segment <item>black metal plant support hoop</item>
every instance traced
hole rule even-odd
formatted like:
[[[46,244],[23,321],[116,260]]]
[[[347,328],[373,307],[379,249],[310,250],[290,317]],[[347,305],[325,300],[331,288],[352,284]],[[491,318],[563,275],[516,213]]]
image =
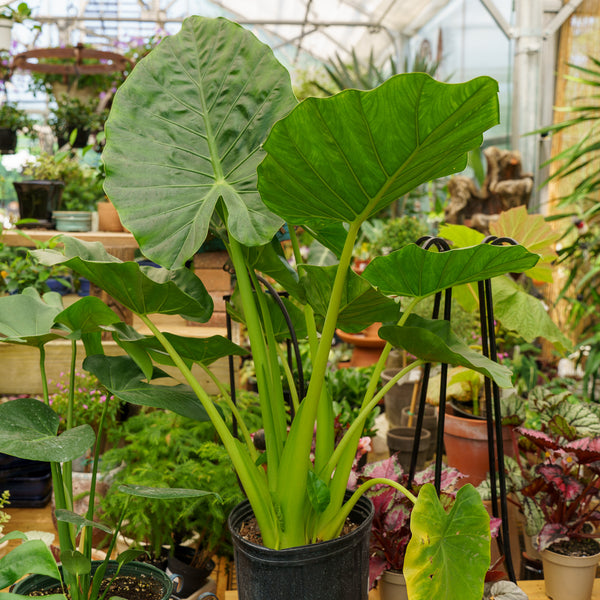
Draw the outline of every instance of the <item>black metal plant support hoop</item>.
[[[504,456],[499,387],[487,377],[484,381],[490,474],[492,515],[501,518],[501,531],[497,539],[500,552],[504,557],[509,580],[516,582],[510,547],[507,494],[504,464]],[[484,355],[497,363],[497,353],[495,335],[491,279],[478,283],[482,345]],[[288,361],[291,368],[295,357],[298,376],[298,396],[300,400],[304,398],[305,392],[304,376],[297,337],[289,314],[282,299],[287,293],[278,293],[268,281],[258,275],[259,281],[275,301],[284,316],[290,335],[287,341]],[[442,363],[440,389],[438,425],[436,439],[436,454],[434,483],[436,491],[440,495],[442,466],[443,444],[446,404],[446,392],[448,365]],[[426,363],[424,367],[421,381],[414,442],[409,471],[409,488],[414,479],[423,424],[428,386],[432,363]],[[450,250],[447,240],[429,235],[418,239],[416,244],[427,250],[434,246],[441,252]],[[231,397],[232,401],[236,404],[236,389],[234,359],[232,355],[228,356]],[[443,319],[451,321],[452,288],[443,291],[444,299]],[[497,245],[507,244],[516,245],[517,242],[509,238],[498,238],[490,235],[482,242]],[[439,319],[442,296],[442,292],[435,294],[432,318]],[[227,338],[232,341],[232,318],[227,310],[226,315]],[[237,424],[234,418],[234,435],[237,435]],[[228,295],[223,298],[228,304],[232,298]],[[292,420],[294,416],[293,404],[290,404]],[[498,468],[497,473],[495,456],[497,456]]]
[[[488,452],[491,494],[492,516],[501,518],[501,529],[497,541],[500,552],[504,557],[508,576],[512,583],[516,581],[510,546],[507,496],[499,387],[487,377],[483,380],[486,406],[486,417],[488,437]],[[480,322],[483,352],[486,357],[497,363],[497,352],[495,335],[491,279],[478,283],[478,289],[480,312]],[[440,494],[441,484],[443,441],[446,407],[446,392],[448,365],[442,363],[441,368],[438,425],[436,440],[436,456],[434,478],[435,490]],[[409,487],[414,479],[423,424],[427,392],[432,364],[428,363],[423,366],[415,431],[415,437],[409,472]],[[444,239],[426,235],[415,242],[425,250],[435,246],[440,253],[451,249]],[[452,288],[444,290],[444,307],[443,318],[448,321],[451,317]],[[496,245],[509,244],[516,246],[517,242],[509,238],[498,238],[490,235],[481,242]],[[432,319],[439,319],[442,291],[435,295]],[[496,455],[499,468],[496,473]]]
[[[289,333],[289,338],[286,339],[287,354],[288,364],[292,370],[294,358],[298,375],[297,389],[299,401],[303,399],[306,392],[304,375],[299,346],[296,333],[291,318],[282,298],[288,297],[288,293],[284,292],[278,293],[268,281],[259,275],[257,276],[258,281],[262,284],[278,306],[285,320]],[[228,359],[229,373],[230,393],[232,401],[235,405],[237,400],[236,389],[236,383],[234,362],[234,357],[229,354]],[[226,311],[226,325],[227,337],[231,342],[233,337],[232,326],[232,320],[229,311]],[[295,415],[293,402],[290,401],[290,416],[292,420]],[[237,437],[237,422],[234,418],[233,423],[233,432]],[[231,296],[227,295],[223,297],[227,305],[231,300]],[[236,273],[227,267],[224,267],[232,274]]]

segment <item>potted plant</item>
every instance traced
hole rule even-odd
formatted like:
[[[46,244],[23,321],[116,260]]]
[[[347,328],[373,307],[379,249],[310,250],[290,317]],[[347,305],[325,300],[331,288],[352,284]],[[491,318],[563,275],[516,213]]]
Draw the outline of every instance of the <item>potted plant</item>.
[[[526,398],[512,398],[507,404],[507,420],[520,427],[515,428],[513,457],[505,457],[507,485],[511,500],[518,508],[523,519],[525,548],[529,556],[544,561],[544,575],[548,594],[555,598],[590,598],[591,583],[584,583],[585,561],[576,561],[574,557],[568,556],[570,545],[576,548],[575,553],[583,557],[596,554],[600,547],[593,538],[597,536],[596,524],[600,518],[600,514],[597,510],[599,476],[597,462],[600,456],[596,448],[600,433],[600,416],[595,405],[573,392],[572,381],[557,378],[546,385],[534,387]],[[567,572],[555,575],[551,564],[546,563],[581,563],[576,572],[583,585],[579,590],[567,581]],[[489,481],[484,481],[479,488],[484,500],[490,497]],[[557,580],[564,578],[567,588],[561,589]],[[600,557],[588,558],[588,562],[597,564]],[[595,565],[591,576],[593,581]]]
[[[17,130],[23,130],[27,133],[31,134],[33,130],[33,120],[29,117],[25,111],[6,101],[0,108],[0,154],[11,154],[15,152],[17,141]]]
[[[464,168],[468,149],[479,146],[483,130],[497,122],[497,83],[484,77],[459,85],[440,84],[423,74],[400,75],[371,92],[347,91],[328,99],[308,99],[296,107],[287,72],[252,34],[227,20],[192,17],[185,21],[181,32],[164,40],[139,63],[116,93],[107,126],[105,190],[147,257],[163,267],[153,270],[113,259],[99,246],[64,237],[64,253],[42,253],[47,262],[65,262],[133,311],[150,330],[153,336],[139,338],[121,330],[113,332],[136,358],[89,355],[85,364],[113,394],[140,402],[140,386],[148,403],[158,401],[151,386],[139,385],[151,372],[152,358],[174,363],[196,395],[196,403],[208,413],[230,456],[251,504],[234,509],[229,519],[235,542],[241,598],[290,596],[290,586],[307,585],[304,593],[311,597],[365,598],[367,583],[357,567],[348,568],[346,544],[355,544],[369,532],[370,504],[359,500],[366,487],[347,497],[346,486],[365,419],[396,380],[374,393],[391,346],[402,346],[418,358],[407,370],[431,359],[475,367],[505,386],[510,385],[509,371],[457,343],[446,322],[431,322],[409,314],[421,299],[450,286],[530,268],[539,258],[520,247],[477,246],[441,254],[411,246],[372,261],[361,277],[349,269],[357,233],[363,220],[421,182]],[[234,438],[205,390],[187,368],[201,357],[196,341],[160,332],[149,315],[169,310],[200,320],[210,318],[212,301],[191,286],[185,264],[203,242],[211,225],[230,253],[238,284],[238,310],[243,314],[256,364],[267,451],[260,457],[242,420],[238,419],[242,441]],[[328,355],[336,327],[357,331],[376,321],[388,322],[378,332],[387,342],[357,418],[336,447],[331,408],[324,386]],[[303,308],[291,307],[292,319],[306,319],[313,371],[308,390],[289,425],[284,404],[275,336],[281,327],[280,313],[261,292],[256,269],[278,280]],[[489,562],[489,518],[473,487],[460,488],[452,515],[446,515],[431,486],[423,486],[413,510],[413,520],[432,511],[445,523],[467,510],[473,530],[464,531],[470,564],[461,566],[461,597],[480,599]],[[407,562],[415,566],[406,580],[411,595],[428,599],[458,583],[432,572],[450,574],[457,565],[440,566],[447,526],[427,534],[434,521],[425,517],[407,552]],[[296,252],[297,272],[282,261],[279,246],[271,240],[286,220],[296,249],[295,225],[301,225],[335,252],[340,264],[330,267],[307,266]],[[293,563],[334,547],[344,568],[328,591],[310,569],[300,569],[301,583],[289,576]],[[239,526],[255,515],[263,545],[240,541]],[[243,579],[253,557],[267,556],[266,580]],[[157,286],[159,282],[181,283],[183,304],[175,308]],[[338,537],[350,514],[360,523],[354,533]],[[401,313],[391,294],[410,298]],[[169,403],[179,413],[187,408]]]
[[[552,432],[546,433],[519,427],[518,432],[541,450],[541,459],[530,471],[526,486],[521,489],[526,514],[530,519],[535,513],[538,523],[543,523],[533,542],[542,555],[546,594],[556,600],[590,600],[597,566],[600,561],[600,544],[594,538],[599,537],[600,512],[597,507],[600,500],[600,449],[598,437],[572,439],[568,432]]]
[[[64,310],[58,293],[50,292],[41,297],[34,289],[28,288],[21,294],[0,298],[0,330],[3,342],[28,345],[39,349],[44,399],[16,398],[0,405],[0,451],[19,458],[50,462],[54,490],[61,565],[59,569],[49,548],[41,541],[27,538],[26,534],[15,530],[0,540],[23,539],[22,543],[0,560],[0,586],[4,588],[13,584],[28,572],[36,575],[32,578],[26,578],[14,587],[14,593],[25,595],[35,590],[56,589],[56,598],[95,600],[100,597],[103,584],[116,585],[122,581],[131,587],[131,577],[136,577],[145,590],[145,598],[168,600],[173,585],[165,574],[149,565],[139,565],[133,561],[140,551],[124,551],[113,561],[109,560],[116,541],[116,532],[102,523],[94,522],[96,485],[102,432],[110,402],[104,402],[97,436],[89,424],[73,426],[75,394],[75,370],[78,341],[101,349],[100,324],[118,323],[119,319],[100,299],[89,296],[81,298]],[[72,357],[69,375],[69,400],[63,425],[59,415],[51,408],[46,373],[45,346],[51,339],[71,340]],[[94,447],[88,511],[85,516],[72,512],[75,498],[72,483],[72,463],[90,448]],[[112,534],[105,561],[91,561],[93,528]],[[131,495],[145,494],[161,498],[196,497],[207,493],[166,489],[130,488]],[[121,586],[111,592],[127,599],[128,594]],[[164,393],[178,395],[178,389],[171,389]],[[126,517],[124,509],[120,521]]]
[[[24,177],[29,179],[13,182],[19,205],[19,227],[34,226],[52,228],[52,213],[60,208],[65,183],[61,179],[62,172],[59,165],[62,160],[66,159],[66,154],[62,153],[58,155],[43,154],[33,162],[26,164],[23,170]]]
[[[226,523],[228,513],[243,497],[229,459],[223,447],[214,440],[215,432],[210,423],[203,423],[161,410],[152,410],[129,418],[123,425],[123,445],[109,450],[104,459],[113,464],[123,464],[123,468],[115,474],[109,492],[101,499],[99,509],[105,522],[116,525],[122,512],[125,497],[117,492],[121,484],[163,487],[209,487],[220,496],[208,496],[191,502],[187,499],[163,501],[139,497],[131,499],[128,506],[128,517],[121,529],[129,544],[146,550],[152,563],[183,577],[183,588],[178,591],[178,597],[188,597],[202,586],[214,567],[213,557],[232,557],[232,550]],[[229,409],[220,403],[225,412]]]
[[[58,231],[87,231],[91,230],[92,213],[96,208],[97,202],[103,198],[102,183],[98,170],[84,163],[75,155],[68,151],[62,151],[54,154],[43,153],[32,162],[26,165],[23,170],[23,175],[32,179],[13,183],[18,195],[21,219],[36,218],[33,209],[41,206],[45,209],[44,216],[49,212],[51,221]],[[48,217],[42,221],[47,225]]]
[[[373,502],[376,511],[372,523],[369,553],[369,590],[378,585],[381,600],[397,600],[406,599],[406,584],[402,573],[408,544],[411,537],[410,520],[413,504],[405,495],[394,489],[384,485],[378,485],[369,489],[366,494]],[[382,478],[391,479],[408,487],[408,473],[404,471],[395,454],[388,458],[377,462],[368,464],[353,474],[350,484],[353,489],[360,484],[373,479]],[[463,476],[457,469],[443,468],[441,483],[441,498],[444,505],[450,507],[456,495],[457,483]],[[416,474],[410,490],[417,496],[421,487],[427,483],[434,483],[434,468],[430,467]]]
[[[102,130],[107,114],[107,109],[98,110],[98,99],[83,100],[75,96],[62,94],[56,101],[57,106],[53,111],[48,120],[58,141],[59,149],[68,143],[74,148],[82,148],[87,146],[89,136]],[[71,136],[74,131],[77,132],[71,141]]]

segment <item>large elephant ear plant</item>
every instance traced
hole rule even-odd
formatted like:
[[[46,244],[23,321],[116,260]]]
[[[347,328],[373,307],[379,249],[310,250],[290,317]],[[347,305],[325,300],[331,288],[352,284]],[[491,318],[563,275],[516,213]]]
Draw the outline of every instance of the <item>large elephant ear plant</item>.
[[[344,503],[344,494],[362,428],[369,413],[404,370],[376,395],[376,384],[392,345],[388,343],[377,366],[360,414],[339,445],[334,446],[333,408],[324,384],[330,347],[336,326],[355,329],[386,318],[379,335],[417,355],[416,367],[425,360],[457,363],[483,372],[503,387],[510,385],[510,371],[465,348],[446,325],[410,316],[418,301],[447,287],[530,268],[538,258],[521,247],[478,246],[440,254],[409,245],[394,256],[379,258],[362,278],[350,271],[352,252],[361,223],[419,184],[464,169],[468,151],[481,145],[483,132],[498,122],[497,83],[486,77],[455,85],[438,83],[425,74],[398,75],[369,93],[349,90],[327,99],[308,99],[297,106],[288,75],[269,49],[241,27],[225,20],[194,17],[185,20],[181,32],[165,40],[139,63],[117,93],[106,127],[106,190],[144,254],[167,269],[178,269],[191,259],[210,230],[224,241],[235,269],[237,292],[255,360],[266,443],[265,457],[260,458],[241,422],[242,441],[234,438],[189,369],[194,357],[185,340],[160,332],[144,309],[142,286],[132,286],[120,264],[102,257],[99,250],[65,239],[66,258],[51,252],[37,253],[46,262],[63,262],[81,272],[139,315],[155,337],[138,340],[132,357],[146,373],[159,343],[194,390],[225,444],[259,523],[265,545],[276,549],[302,545],[337,536],[358,495]],[[454,509],[446,515],[432,489],[416,499],[414,545],[405,562],[411,566],[408,582],[410,598],[457,597],[480,600],[490,552],[489,518],[473,487],[461,488]],[[295,301],[311,349],[312,375],[305,399],[296,399],[296,417],[290,425],[282,392],[278,345],[269,303],[262,293],[257,270],[283,282]],[[333,267],[303,266],[294,227],[302,227],[335,253],[339,263]],[[272,236],[287,221],[298,268],[289,267]],[[110,357],[89,357],[86,364],[117,395]],[[201,313],[198,299],[189,294],[181,304],[181,314]],[[400,308],[395,296],[408,297],[407,305]],[[143,388],[150,398],[152,386]]]

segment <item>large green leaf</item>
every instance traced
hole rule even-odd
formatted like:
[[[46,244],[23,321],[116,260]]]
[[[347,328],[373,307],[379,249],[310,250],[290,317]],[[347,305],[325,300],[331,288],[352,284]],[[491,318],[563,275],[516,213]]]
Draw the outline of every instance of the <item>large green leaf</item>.
[[[55,560],[48,546],[42,540],[28,540],[19,545],[0,559],[0,589],[3,589],[11,585],[26,575],[31,574],[45,575],[60,580],[60,574]]]
[[[59,419],[58,415],[41,401],[33,398],[20,398],[0,404],[0,452],[25,459],[56,462],[65,462],[76,458],[84,454],[95,442],[95,433],[89,425],[82,425],[66,431],[58,436]]]
[[[384,293],[412,297],[424,297],[453,286],[486,279],[512,272],[521,272],[534,266],[540,257],[531,253],[521,246],[494,246],[483,244],[467,248],[461,248],[444,252],[438,252],[422,249],[413,243],[386,256],[376,257],[367,267],[364,272],[364,277]]]
[[[213,308],[213,302],[201,281],[193,272],[186,268],[170,270],[148,266],[141,266],[136,262],[123,262],[108,254],[101,242],[85,242],[72,237],[63,236],[64,254],[54,250],[40,250],[32,252],[43,264],[64,264],[104,290],[116,300],[134,312],[143,315],[155,313],[174,315],[179,315],[190,320],[204,322],[210,318]]]
[[[144,406],[167,409],[183,416],[201,421],[209,420],[205,410],[193,391],[187,386],[181,384],[172,386],[150,384],[143,381],[145,375],[135,362],[131,358],[124,356],[113,357],[104,355],[96,355],[85,358],[83,367],[97,377],[100,381],[110,392],[124,401]]]
[[[196,252],[205,239],[213,213],[221,199],[227,211],[229,233],[249,246],[268,243],[283,222],[265,208],[256,190],[256,168],[263,156],[261,145],[273,123],[286,114],[296,104],[288,73],[274,57],[271,49],[242,27],[223,19],[211,19],[194,16],[185,20],[180,32],[167,38],[139,63],[116,94],[106,128],[106,148],[103,155],[107,175],[105,189],[117,208],[124,223],[137,239],[145,256],[168,268],[180,267]]]
[[[56,316],[55,321],[69,328],[72,333],[67,337],[73,337],[80,338],[83,334],[101,331],[101,327],[111,325],[120,322],[119,317],[105,304],[99,298],[92,296],[88,296],[79,299],[78,301],[72,304]]]
[[[565,352],[570,350],[572,346],[571,342],[551,319],[544,304],[528,293],[514,281],[506,277],[492,279],[492,289],[494,304],[494,315],[502,324],[507,329],[515,332],[527,341],[533,341],[538,337],[542,337],[553,343],[560,352]]]
[[[43,299],[34,288],[28,288],[20,294],[0,297],[0,334],[7,336],[3,341],[12,343],[23,344],[40,347],[49,341],[61,337],[56,333],[51,332],[56,316],[63,310],[59,294],[53,292],[45,294]]]
[[[370,283],[349,269],[346,281],[337,323],[338,327],[349,333],[357,333],[375,322],[397,321],[400,315],[400,305],[372,287]],[[311,265],[301,265],[301,282],[305,288],[307,300],[314,310],[317,316],[324,318],[326,314],[331,297],[337,266],[319,267]]]
[[[499,387],[508,388],[512,386],[511,377],[511,371],[506,367],[494,362],[468,347],[461,339],[452,332],[449,322],[444,320],[430,320],[411,314],[407,320],[405,325],[401,327],[393,326],[385,326],[379,329],[379,336],[393,345],[403,349],[426,362],[437,362],[463,366],[481,373],[495,381]]]
[[[258,167],[259,190],[268,207],[292,224],[320,223],[324,220],[351,223],[376,213],[421,183],[465,169],[467,152],[481,145],[483,132],[498,122],[497,82],[484,76],[462,84],[443,84],[420,72],[394,76],[373,91],[348,90],[329,98],[308,98],[274,126],[265,144],[267,156]]]
[[[248,351],[222,336],[217,335],[204,338],[199,338],[180,336],[166,332],[164,336],[183,359],[208,366],[220,358],[232,355],[243,356],[247,355]],[[153,337],[145,337],[128,343],[134,346],[138,346],[147,351],[152,352],[152,356],[161,364],[172,364],[159,341]],[[161,359],[159,353],[163,353],[163,359]]]
[[[406,579],[408,594],[411,600],[457,600],[482,600],[485,574],[490,565],[490,519],[478,493],[472,485],[468,484],[460,488],[450,512],[446,513],[431,484],[426,484],[420,491],[411,515],[411,528],[412,536],[407,548],[403,571]]]

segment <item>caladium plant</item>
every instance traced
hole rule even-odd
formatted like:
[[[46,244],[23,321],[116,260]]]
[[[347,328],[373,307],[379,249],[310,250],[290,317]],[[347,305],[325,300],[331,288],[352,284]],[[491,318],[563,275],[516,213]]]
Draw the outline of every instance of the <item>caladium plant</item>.
[[[371,528],[369,568],[369,584],[371,590],[385,570],[402,571],[408,544],[411,538],[410,518],[414,504],[407,496],[396,489],[384,484],[379,484],[369,489],[365,494],[373,503],[375,512]],[[366,465],[361,469],[353,473],[348,486],[353,489],[360,483],[382,478],[395,481],[408,488],[408,473],[405,473],[395,454],[386,459]],[[457,484],[464,476],[458,470],[446,467],[442,470],[440,500],[446,509],[451,506],[456,496]],[[416,473],[411,488],[412,493],[416,496],[423,485],[433,483],[435,472],[432,464],[428,469]]]
[[[117,92],[106,128],[106,191],[143,252],[162,268],[145,271],[106,254],[101,245],[63,238],[64,252],[49,251],[35,254],[47,264],[64,263],[106,291],[140,318],[152,334],[145,337],[120,324],[107,327],[130,357],[88,356],[85,364],[115,396],[137,403],[164,406],[187,416],[202,409],[209,416],[231,458],[258,521],[265,545],[278,550],[336,537],[355,502],[370,486],[386,481],[416,502],[411,518],[414,546],[407,549],[409,595],[415,599],[437,597],[459,584],[448,575],[447,559],[477,555],[478,560],[465,566],[473,577],[453,595],[480,600],[489,559],[489,518],[474,488],[465,485],[448,515],[428,483],[416,497],[395,481],[377,478],[364,483],[346,502],[345,491],[365,420],[391,386],[425,361],[459,364],[480,371],[503,387],[510,387],[510,371],[464,346],[445,320],[435,322],[410,314],[420,301],[447,288],[533,267],[539,257],[520,246],[496,247],[481,245],[440,253],[410,245],[397,252],[374,259],[360,277],[349,268],[361,224],[419,184],[464,169],[468,151],[481,145],[483,132],[498,122],[497,82],[484,76],[461,84],[442,84],[423,74],[399,75],[370,92],[348,90],[328,99],[310,98],[297,105],[288,74],[269,49],[249,32],[228,20],[191,17],[184,22],[181,32],[166,39],[139,63]],[[162,332],[153,321],[153,313],[179,314],[201,321],[209,318],[213,303],[190,279],[186,266],[210,231],[224,242],[236,274],[235,314],[244,320],[255,364],[267,450],[259,457],[243,419],[238,419],[241,439],[235,438],[191,368],[211,349],[195,340]],[[387,342],[362,402],[360,413],[336,446],[333,409],[324,379],[335,328],[356,332],[377,321],[385,322],[378,335]],[[306,396],[295,400],[295,418],[289,424],[279,367],[280,313],[261,291],[260,274],[276,280],[290,293],[293,321],[309,340],[312,373]],[[174,365],[196,397],[192,402],[167,401],[149,381],[156,363]],[[295,230],[300,227],[333,252],[337,263],[326,267],[303,262]],[[418,359],[377,392],[382,370],[392,346],[402,347]],[[289,266],[274,236],[286,222],[297,268]],[[448,537],[449,521],[464,534]],[[444,551],[448,542],[469,549]]]

